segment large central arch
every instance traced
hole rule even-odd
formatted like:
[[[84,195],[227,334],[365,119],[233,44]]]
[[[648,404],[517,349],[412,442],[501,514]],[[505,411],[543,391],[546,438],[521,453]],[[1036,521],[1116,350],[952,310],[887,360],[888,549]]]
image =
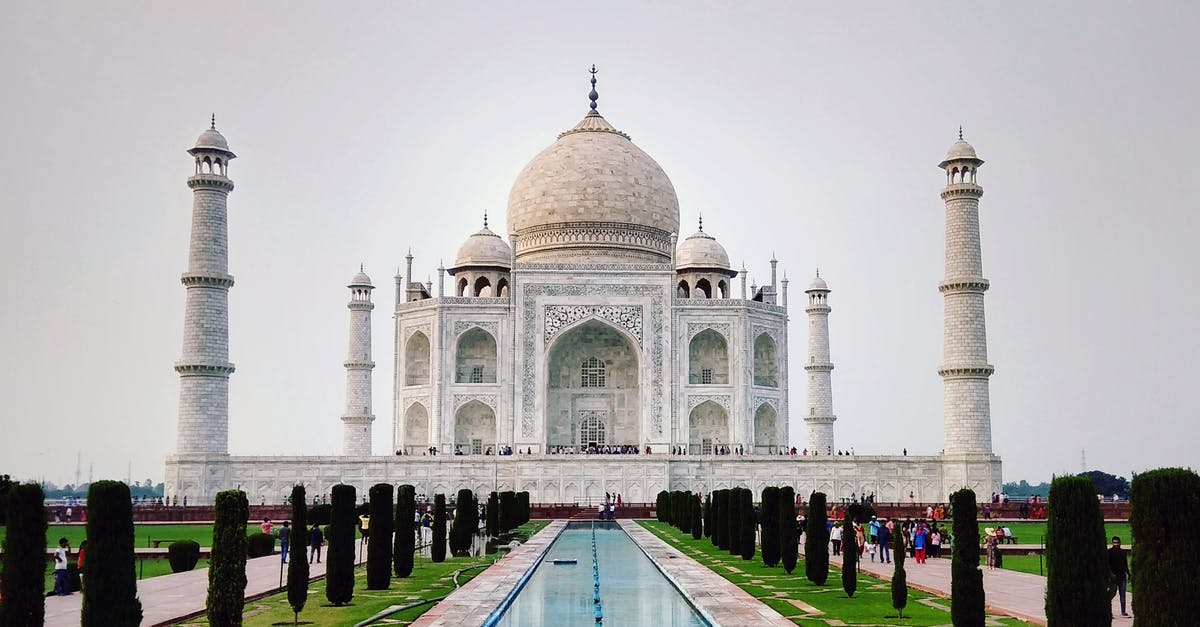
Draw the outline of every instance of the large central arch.
[[[591,319],[559,333],[547,354],[545,425],[547,447],[602,445],[640,445],[642,419],[638,349],[629,336],[616,328],[599,320]]]

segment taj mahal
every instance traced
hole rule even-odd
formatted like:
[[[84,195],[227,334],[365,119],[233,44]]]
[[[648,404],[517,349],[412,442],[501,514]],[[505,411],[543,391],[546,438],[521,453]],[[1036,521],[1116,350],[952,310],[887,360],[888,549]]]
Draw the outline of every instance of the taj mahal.
[[[829,322],[832,289],[818,274],[789,304],[788,280],[778,277],[773,257],[769,282],[747,286],[747,270],[734,267],[726,250],[701,222],[682,237],[679,201],[666,171],[599,112],[594,67],[589,110],[523,167],[510,190],[504,229],[484,223],[458,247],[452,267],[437,267],[435,281],[415,281],[411,252],[389,302],[394,333],[390,455],[372,455],[373,317],[376,287],[361,267],[348,284],[349,333],[344,414],[341,456],[231,456],[228,451],[229,415],[229,290],[227,201],[235,186],[228,173],[235,155],[213,121],[190,150],[196,172],[186,180],[193,195],[182,356],[174,366],[181,379],[176,451],[166,460],[166,496],[208,503],[218,491],[239,486],[253,501],[281,502],[297,482],[318,495],[343,482],[365,491],[376,482],[411,483],[424,494],[523,489],[538,503],[583,502],[620,492],[626,502],[650,502],[661,489],[706,491],[737,486],[793,485],[798,495],[821,490],[834,500],[871,493],[880,501],[939,501],[962,486],[983,494],[1001,491],[1001,460],[992,451],[984,296],[989,284],[982,274],[977,169],[984,163],[960,134],[938,166],[944,171],[945,276],[928,278],[944,302],[943,381],[943,451],[937,456],[836,456]],[[807,427],[804,442],[791,438],[789,368],[803,368],[807,394],[796,405]],[[807,317],[806,352],[792,358],[787,323],[791,314]]]

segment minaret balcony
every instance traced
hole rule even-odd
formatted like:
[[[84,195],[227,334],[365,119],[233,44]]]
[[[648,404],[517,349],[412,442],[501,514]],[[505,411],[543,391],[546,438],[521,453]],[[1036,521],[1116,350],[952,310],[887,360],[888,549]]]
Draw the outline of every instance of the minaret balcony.
[[[233,181],[226,177],[218,174],[204,173],[200,173],[189,177],[187,183],[190,189],[202,188],[223,190],[222,191],[229,192],[234,189],[234,185]]]
[[[939,283],[938,288],[940,293],[957,292],[977,293],[981,294],[985,292],[989,289],[990,285],[989,281],[981,277],[961,277],[957,278],[947,279]]]
[[[833,364],[829,363],[813,364],[804,364],[804,370],[811,372],[830,372],[835,369]]]
[[[826,304],[811,304],[806,307],[805,311],[810,314],[829,314],[831,311],[831,307]]]
[[[374,304],[370,301],[362,301],[356,300],[348,302],[348,309],[353,310],[366,311],[370,311],[374,309]]]
[[[373,369],[375,366],[375,362],[371,361],[347,361],[343,364],[346,369]]]
[[[994,367],[988,363],[984,365],[968,366],[944,366],[938,369],[939,376],[949,379],[986,379],[992,375],[994,371]]]
[[[180,361],[174,365],[175,371],[181,375],[208,376],[227,376],[231,374],[235,371],[234,365],[228,362],[220,363],[187,363]]]
[[[194,286],[207,287],[229,288],[234,285],[234,277],[227,274],[222,275],[207,273],[196,273],[188,272],[181,275],[181,283],[185,286],[190,287]]]
[[[973,183],[953,183],[945,187],[940,195],[943,200],[948,200],[954,198],[973,198],[977,199],[983,196],[983,188],[977,184]]]

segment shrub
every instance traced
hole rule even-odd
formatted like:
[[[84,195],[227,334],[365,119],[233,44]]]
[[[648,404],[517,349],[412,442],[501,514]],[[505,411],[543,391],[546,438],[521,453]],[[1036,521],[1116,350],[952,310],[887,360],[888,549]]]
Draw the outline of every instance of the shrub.
[[[694,540],[700,540],[703,536],[703,518],[701,501],[699,495],[695,495],[690,498],[692,506],[691,532]]]
[[[740,552],[742,560],[753,560],[756,550],[756,523],[753,502],[753,495],[750,489],[746,488],[739,489],[740,497],[740,505],[739,509],[740,519]]]
[[[829,571],[829,556],[826,502],[826,494],[819,492],[813,492],[810,496],[808,513],[806,519],[805,550],[805,557],[806,577],[814,584],[820,586],[826,583]]]
[[[517,502],[519,514],[520,514],[517,526],[519,526],[529,522],[531,513],[531,504],[529,492],[525,491],[517,492]]]
[[[10,475],[6,474],[0,474],[0,525],[6,525],[7,515],[7,511],[6,498],[12,488],[20,483],[12,481]]]
[[[415,489],[413,485],[405,484],[399,486],[395,517],[395,535],[393,557],[393,567],[396,578],[408,578],[413,571],[415,546],[415,534],[417,527],[415,516]]]
[[[303,609],[307,600],[309,584],[309,566],[306,553],[308,526],[307,516],[306,493],[304,485],[294,485],[291,493],[292,515],[292,529],[290,543],[292,558],[288,564],[287,587],[288,602],[294,613],[294,623],[298,621],[298,615]]]
[[[779,524],[779,487],[770,486],[763,489],[761,499],[760,519],[761,523],[761,544],[762,556],[765,566],[772,567],[778,564],[780,558],[779,551],[780,547]]]
[[[678,492],[677,515],[678,524],[677,526],[682,533],[687,534],[691,534],[691,523],[692,519],[691,504],[692,498],[690,490]]]
[[[712,519],[713,531],[711,536],[712,544],[719,549],[727,549],[727,519],[725,510],[726,504],[725,490],[718,490],[713,493],[712,500],[712,510],[711,514]]]
[[[1132,482],[1131,497],[1131,523],[1134,539],[1131,562],[1133,612],[1139,627],[1194,624],[1200,612],[1200,566],[1196,556],[1200,553],[1200,540],[1195,531],[1196,521],[1200,519],[1200,477],[1194,471],[1175,468],[1163,468],[1136,475]]]
[[[3,543],[3,570],[0,579],[0,625],[42,625],[44,618],[44,582],[47,521],[44,506],[44,492],[37,483],[9,484],[6,495],[0,496],[0,510],[6,510],[7,530]]]
[[[795,496],[792,487],[784,486],[779,489],[777,500],[778,504],[778,527],[780,560],[786,573],[791,574],[796,567],[798,556],[798,543],[796,535],[796,523]]]
[[[249,558],[257,558],[272,555],[275,549],[275,535],[258,532],[249,535],[247,539],[247,554]]]
[[[209,569],[209,581],[207,599],[207,618],[211,625],[241,625],[244,606],[244,595],[247,582],[245,569],[248,546],[246,531],[249,507],[245,493],[239,490],[231,490],[218,493],[215,500],[215,517]],[[89,568],[94,558],[89,555]]]
[[[316,524],[323,527],[331,523],[331,518],[332,506],[326,503],[309,507],[307,517],[309,525]]]
[[[740,555],[741,549],[740,488],[729,488],[728,503],[726,517],[729,537],[728,540],[728,552],[732,555]]]
[[[711,538],[713,530],[712,529],[712,492],[704,496],[702,508],[702,516],[703,536]]]
[[[168,547],[168,559],[173,573],[187,572],[193,570],[197,564],[200,556],[200,546],[198,542],[193,540],[179,540],[171,543]]]
[[[86,531],[89,542],[83,579],[84,588],[81,616],[81,627],[119,627],[140,625],[142,617],[142,609],[136,591],[133,516],[129,487],[120,481],[96,481],[89,486]]]
[[[377,483],[369,489],[370,513],[370,521],[368,541],[367,572],[366,577],[368,590],[385,590],[390,587],[391,573],[393,530],[393,486],[387,483]]]
[[[669,493],[665,490],[659,492],[656,499],[656,517],[659,522],[669,522]]]
[[[441,563],[445,561],[447,545],[446,501],[444,494],[436,494],[435,499],[434,512],[432,526],[432,535],[431,558],[433,563]],[[513,492],[505,492],[509,497],[510,504],[513,500]]]
[[[903,618],[903,609],[907,606],[908,591],[906,581],[906,572],[904,568],[904,562],[906,555],[903,532],[898,525],[894,525],[895,529],[892,535],[892,549],[894,564],[894,571],[891,583],[891,591],[892,605],[898,612],[897,616]]]
[[[486,509],[486,535],[490,538],[494,538],[498,536],[500,532],[499,527],[499,496],[497,492],[493,491],[489,494]]]
[[[1058,477],[1053,480],[1050,488],[1045,555],[1048,569],[1045,608],[1048,625],[1092,625],[1111,624],[1111,598],[1108,593],[1107,577],[1096,576],[1107,572],[1104,523],[1092,481],[1086,477]]]
[[[340,606],[350,602],[353,596],[355,551],[355,532],[359,524],[355,515],[356,490],[352,485],[339,484],[332,487],[331,495],[331,519],[326,536],[328,543],[326,574],[326,598],[333,605]]]
[[[852,598],[856,592],[859,552],[858,554],[857,537],[855,532],[852,508],[846,510],[843,526],[844,527],[842,549],[843,560],[841,576],[843,589],[847,596]]]
[[[955,627],[983,627],[985,618],[985,604],[982,573],[979,568],[979,531],[977,517],[975,493],[967,488],[951,494],[954,545],[952,552],[951,619]]]
[[[516,512],[517,506],[516,496],[513,491],[504,491],[500,493],[499,521],[501,534],[515,529],[518,525]]]
[[[449,538],[449,547],[452,555],[461,556],[468,554],[471,545],[472,537],[477,526],[478,517],[473,494],[470,489],[463,489],[458,491],[453,522],[450,529]]]

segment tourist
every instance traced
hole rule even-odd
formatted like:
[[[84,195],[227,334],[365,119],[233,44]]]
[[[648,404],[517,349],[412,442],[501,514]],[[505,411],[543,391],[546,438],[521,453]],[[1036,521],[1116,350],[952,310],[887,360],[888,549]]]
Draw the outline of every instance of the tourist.
[[[926,561],[926,542],[928,534],[924,524],[919,524],[913,534],[913,539],[914,559],[917,564],[924,564]]]
[[[1112,536],[1112,546],[1108,550],[1108,561],[1110,576],[1116,585],[1122,617],[1129,616],[1126,607],[1126,586],[1129,572],[1127,558],[1127,551],[1121,547],[1121,540],[1119,536]]]
[[[866,544],[865,539],[865,533],[862,525],[856,523],[854,526],[854,530],[858,552],[858,557],[861,559],[864,553]]]
[[[880,551],[880,563],[891,563],[891,554],[890,549],[892,529],[890,520],[888,522],[879,526],[877,539]]]
[[[88,543],[87,540],[83,540],[80,545],[77,555],[77,571],[80,576],[80,587],[82,593],[83,585],[83,574],[85,566],[85,555]]]
[[[262,523],[260,527],[263,534],[271,534],[273,526],[269,518],[264,518]]]
[[[929,535],[930,555],[936,559],[936,558],[940,557],[940,548],[942,540],[941,533],[934,524]]]
[[[989,526],[985,531],[986,564],[990,570],[995,570],[998,550],[997,545],[998,544],[995,530]]]
[[[319,525],[314,522],[309,534],[309,546],[310,548],[309,563],[320,563],[321,559],[321,548],[324,541],[324,537]]]
[[[870,544],[877,544],[879,535],[880,524],[876,517],[872,516],[868,526],[869,528]]]
[[[70,591],[68,579],[68,567],[67,560],[70,550],[68,540],[64,537],[59,539],[59,545],[54,554],[55,565],[54,570],[55,577],[54,590],[54,595],[69,595]]]
[[[282,525],[278,533],[281,547],[281,561],[286,563],[289,549],[291,529],[290,526],[290,521],[285,520]]]
[[[841,554],[842,535],[843,531],[841,527],[841,522],[836,522],[830,532],[830,538],[832,545],[832,554],[836,556]]]

